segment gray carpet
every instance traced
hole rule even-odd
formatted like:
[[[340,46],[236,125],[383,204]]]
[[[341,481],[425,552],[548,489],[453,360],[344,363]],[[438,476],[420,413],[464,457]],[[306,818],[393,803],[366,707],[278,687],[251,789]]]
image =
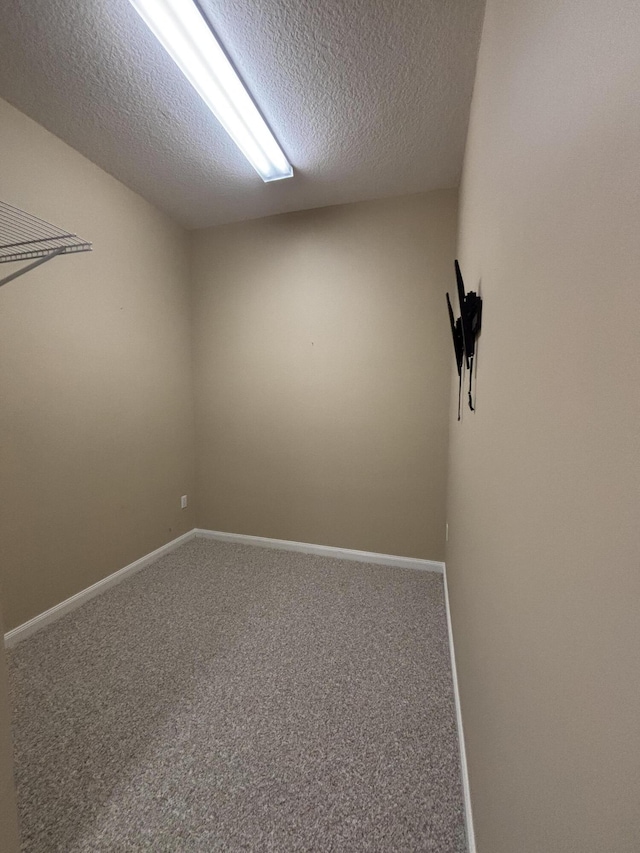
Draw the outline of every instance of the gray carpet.
[[[459,853],[465,850],[462,797],[442,581],[439,575],[198,539],[191,542],[15,647],[9,655],[13,697],[17,780],[24,851],[199,851],[431,851]]]

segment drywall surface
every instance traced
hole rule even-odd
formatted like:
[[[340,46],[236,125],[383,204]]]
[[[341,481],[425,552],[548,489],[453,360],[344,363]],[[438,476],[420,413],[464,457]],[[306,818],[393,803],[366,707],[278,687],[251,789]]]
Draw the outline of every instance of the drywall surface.
[[[3,552],[0,573],[6,628],[10,629],[194,527],[191,509],[180,511],[180,495],[192,493],[193,461],[193,416],[190,349],[187,238],[183,231],[129,190],[5,102],[0,103],[0,198],[77,233],[94,243],[94,252],[58,258],[0,288],[0,534]]]
[[[449,336],[442,284],[450,279],[455,241],[457,193],[449,190],[397,199],[328,208],[193,232],[193,258],[198,527],[439,560],[444,550],[444,515],[449,387]]]
[[[4,651],[2,618],[0,614],[0,849],[5,853],[17,853],[20,849],[15,787],[13,773],[13,755],[11,739],[9,700],[9,695],[6,666]]]
[[[629,853],[640,849],[640,668],[637,661],[640,644],[640,413],[638,341],[640,337],[640,110],[640,6],[632,2],[489,0],[481,45],[461,192],[459,251],[468,286],[480,286],[485,305],[477,374],[477,411],[451,423],[447,566],[470,778],[479,853]]]

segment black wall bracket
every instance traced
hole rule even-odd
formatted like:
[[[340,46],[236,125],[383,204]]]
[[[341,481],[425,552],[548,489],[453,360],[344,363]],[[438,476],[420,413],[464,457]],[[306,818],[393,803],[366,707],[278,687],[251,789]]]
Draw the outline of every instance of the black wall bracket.
[[[461,316],[455,319],[451,302],[448,292],[446,296],[447,304],[454,346],[459,382],[458,411],[458,421],[461,417],[461,395],[463,380],[463,375],[465,368],[469,373],[468,406],[474,412],[472,385],[473,377],[474,360],[476,353],[476,341],[481,329],[482,311],[482,298],[474,291],[465,294],[463,279],[458,261],[455,259],[455,268],[458,294]]]

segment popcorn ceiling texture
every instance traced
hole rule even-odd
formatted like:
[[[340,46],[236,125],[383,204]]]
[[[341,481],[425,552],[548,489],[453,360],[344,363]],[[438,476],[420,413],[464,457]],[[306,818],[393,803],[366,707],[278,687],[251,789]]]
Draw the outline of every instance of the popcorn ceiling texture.
[[[126,0],[4,0],[0,33],[0,95],[189,229],[313,207],[456,186],[459,181],[484,3],[479,0],[315,0],[309,3],[298,0],[202,0],[215,29],[297,171],[293,180],[264,185]],[[56,164],[40,163],[32,168],[48,170]]]
[[[89,853],[139,851],[408,851],[463,853],[465,845],[458,753],[442,575],[196,539],[8,651],[14,702],[16,773],[24,852]]]

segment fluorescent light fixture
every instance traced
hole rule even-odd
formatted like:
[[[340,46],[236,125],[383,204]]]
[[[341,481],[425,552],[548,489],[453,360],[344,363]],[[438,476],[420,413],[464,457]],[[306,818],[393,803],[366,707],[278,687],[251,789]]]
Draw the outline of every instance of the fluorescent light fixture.
[[[293,169],[242,83],[209,26],[192,0],[129,0],[133,6],[234,141],[265,182],[292,177]]]

